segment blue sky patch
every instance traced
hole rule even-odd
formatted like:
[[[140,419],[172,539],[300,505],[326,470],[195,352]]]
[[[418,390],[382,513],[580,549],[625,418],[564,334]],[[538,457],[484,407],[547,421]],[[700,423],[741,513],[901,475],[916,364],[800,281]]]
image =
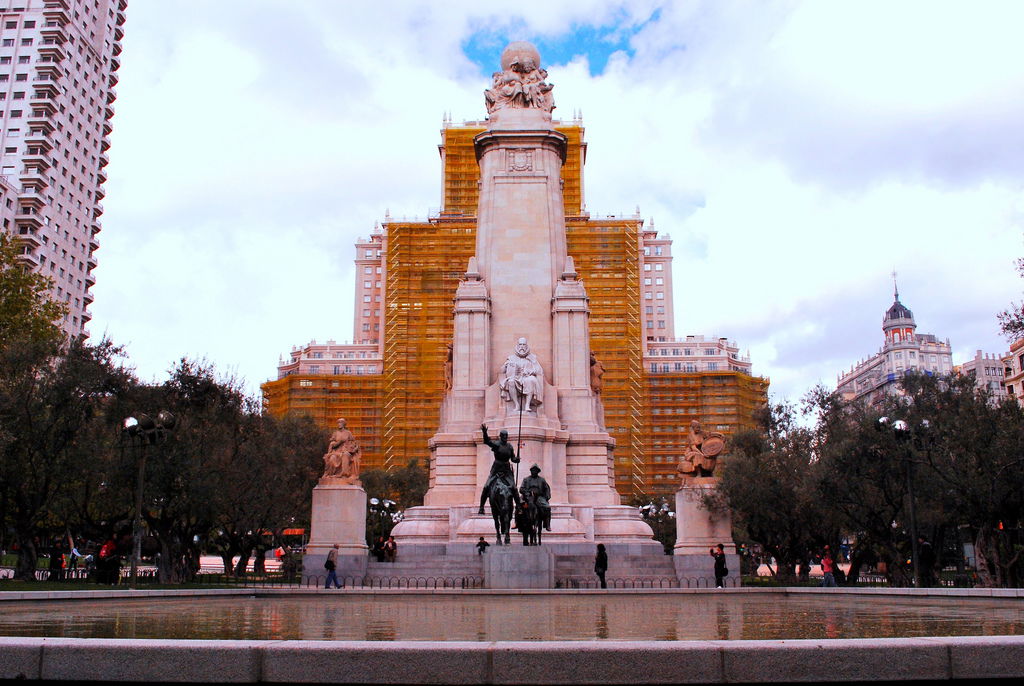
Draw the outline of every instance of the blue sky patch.
[[[571,32],[549,37],[530,36],[523,26],[505,26],[497,30],[485,29],[472,34],[463,44],[462,48],[467,57],[479,67],[482,74],[488,75],[497,69],[501,50],[510,42],[517,40],[528,40],[538,48],[544,66],[568,64],[575,57],[583,55],[588,59],[590,74],[595,77],[605,70],[609,57],[619,50],[632,57],[634,52],[629,40],[648,23],[657,20],[659,12],[656,12],[643,23],[632,25],[619,24],[602,26],[578,25],[573,27]]]

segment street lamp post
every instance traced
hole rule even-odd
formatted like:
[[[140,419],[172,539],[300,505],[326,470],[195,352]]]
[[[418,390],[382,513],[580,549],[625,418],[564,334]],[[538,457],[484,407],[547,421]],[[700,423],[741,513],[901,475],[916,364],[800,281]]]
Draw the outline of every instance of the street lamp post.
[[[911,443],[912,433],[910,425],[905,421],[900,419],[892,421],[887,417],[881,417],[878,421],[878,428],[880,429],[890,426],[898,443],[903,446],[906,454],[905,461],[906,468],[905,470],[908,495],[908,503],[911,543],[913,581],[914,587],[920,587],[920,575],[916,507],[914,489],[914,463]],[[930,421],[922,420],[918,433],[927,441],[927,435],[930,429]]]
[[[137,586],[138,567],[141,560],[141,524],[146,456],[146,446],[155,445],[166,439],[167,434],[175,428],[176,418],[169,411],[161,411],[155,420],[144,413],[125,418],[123,422],[123,436],[137,446],[138,454],[138,466],[135,497],[135,510],[133,522],[133,549],[130,566],[130,588],[134,590]]]

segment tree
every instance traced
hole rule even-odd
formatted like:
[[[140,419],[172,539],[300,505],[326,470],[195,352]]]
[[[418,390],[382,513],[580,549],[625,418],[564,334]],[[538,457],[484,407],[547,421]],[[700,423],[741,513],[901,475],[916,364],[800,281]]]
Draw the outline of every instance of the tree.
[[[92,438],[111,422],[103,407],[124,394],[134,381],[132,374],[119,364],[121,350],[106,339],[94,347],[79,340],[71,341],[66,351],[56,355],[50,341],[38,341],[0,347],[0,514],[6,527],[10,527],[19,550],[16,579],[33,580],[40,542],[52,527],[63,532],[69,525],[72,514],[70,494],[93,477],[98,447]]]
[[[784,581],[795,581],[797,564],[805,569],[813,551],[825,543],[836,541],[837,534],[818,490],[815,471],[816,453],[816,434],[798,423],[796,409],[789,404],[769,404],[757,415],[758,429],[741,432],[734,437],[728,460],[723,461],[718,488],[705,502],[708,508],[727,508],[732,512],[734,526],[742,530],[776,560],[779,578]]]
[[[381,470],[365,470],[360,475],[360,479],[367,494],[368,498],[387,499],[395,502],[395,512],[393,516],[375,518],[368,508],[366,534],[368,543],[372,545],[375,535],[388,536],[394,526],[400,520],[404,510],[410,507],[421,505],[428,487],[428,476],[426,470],[419,465],[419,460],[414,458],[407,463],[405,467],[389,471]]]
[[[1024,413],[1013,398],[996,403],[986,389],[977,389],[972,379],[965,377],[940,379],[913,374],[904,380],[903,387],[912,401],[907,408],[908,420],[919,425],[927,418],[930,427],[915,447],[916,461],[923,465],[918,474],[924,474],[928,497],[945,516],[943,524],[952,529],[967,526],[973,530],[979,582],[986,586],[1019,586],[1024,580],[1022,528],[1024,524],[1024,455],[1020,452],[1024,441]]]
[[[1003,334],[1007,336],[1011,341],[1020,338],[1024,335],[1024,304],[1011,303],[1011,306],[997,315],[998,320]],[[1024,258],[1017,260],[1016,267],[1021,276],[1024,277]]]
[[[259,413],[252,404],[246,406],[242,422],[241,440],[237,456],[223,465],[222,478],[227,486],[218,504],[215,523],[217,538],[226,573],[232,573],[231,562],[235,555],[240,556],[234,573],[243,574],[251,556],[255,551],[257,570],[262,566],[264,552],[280,538],[282,530],[297,521],[309,523],[310,493],[320,474],[322,446],[321,431],[308,416],[287,415],[281,419]]]
[[[19,250],[17,241],[5,231],[0,231],[0,347],[6,347],[15,342],[22,344],[47,344],[54,346],[61,342],[63,335],[58,323],[67,312],[66,306],[50,299],[49,293],[52,283],[50,279],[25,267],[18,259]]]

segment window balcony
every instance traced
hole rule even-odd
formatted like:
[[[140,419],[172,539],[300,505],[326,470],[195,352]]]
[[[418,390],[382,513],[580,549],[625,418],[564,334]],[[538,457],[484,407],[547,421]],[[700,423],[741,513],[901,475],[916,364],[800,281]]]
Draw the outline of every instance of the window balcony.
[[[30,100],[29,103],[33,110],[44,114],[53,115],[57,110],[57,105],[51,96],[40,93],[36,93]]]
[[[39,258],[35,253],[30,252],[17,255],[17,260],[22,263],[33,269],[39,268]]]
[[[107,120],[111,119],[115,116],[116,110],[111,104],[107,104],[104,110],[104,115]]]
[[[84,280],[86,284],[90,287],[96,284],[96,278],[94,274],[90,271],[85,275]]]
[[[98,264],[96,257],[91,254],[87,259],[87,264],[89,272],[86,275],[87,281],[90,277],[95,283],[95,277],[91,274],[92,270],[96,268]]]
[[[70,10],[70,0],[47,0],[44,6],[46,9],[55,8],[62,8],[66,10]]]
[[[107,93],[106,99],[108,104],[108,109],[112,110],[114,109],[109,107],[109,104],[114,102],[116,100],[117,96],[115,89],[111,86]],[[109,115],[112,117],[113,115]]]
[[[15,220],[19,228],[18,238],[26,238],[26,236],[31,235],[33,241],[41,245],[38,238],[33,234],[36,230],[41,229],[44,225],[42,215],[36,214],[16,214]],[[26,234],[21,233],[21,227],[26,227],[30,233]]]
[[[87,291],[83,294],[82,298],[85,305],[86,306],[90,305],[95,300],[95,296],[91,292]]]
[[[102,168],[97,170],[97,180],[100,185],[104,184],[107,180],[108,176],[106,171]],[[101,187],[101,186],[97,190],[98,193]]]
[[[99,239],[92,235],[89,240],[89,246],[91,251],[95,251],[100,248],[100,244]],[[90,261],[95,263],[95,260],[90,254]]]
[[[104,120],[102,126],[104,136],[109,135],[113,130],[112,125],[108,120]]]
[[[91,226],[91,235],[94,236],[98,235],[102,230],[102,226],[98,221],[94,221]]]
[[[119,77],[116,71],[112,71],[109,78],[109,85],[111,89],[119,83]]]
[[[25,138],[26,145],[29,147],[38,147],[48,151],[52,149],[53,145],[51,137],[41,132],[37,133],[30,133]]]
[[[37,79],[39,78],[33,80],[33,86],[34,90],[33,97],[37,94],[51,98],[55,98],[59,96],[60,92],[60,86],[55,80],[47,79]]]
[[[47,154],[38,153],[34,154],[25,154],[22,159],[26,167],[26,171],[30,168],[35,167],[41,169],[48,169],[51,165],[50,156]]]
[[[104,210],[103,203],[97,202],[94,207],[93,212],[94,217],[97,218],[103,214]]]
[[[50,181],[48,177],[42,170],[27,168],[18,176],[23,186],[30,185],[39,188],[44,188],[49,187]]]
[[[56,25],[52,26],[45,26],[40,29],[40,35],[44,42],[44,44],[50,44],[45,41],[49,41],[57,45],[63,44],[67,37],[66,31],[63,25]]]
[[[49,6],[44,9],[43,14],[45,21],[55,21],[63,25],[70,23],[70,18],[68,14],[68,7],[63,7]]]
[[[106,151],[111,147],[111,142],[109,136],[105,135],[100,138],[101,150]]]
[[[112,48],[112,56],[116,56],[120,55],[123,49],[120,42],[114,42]]]
[[[94,197],[97,201],[102,199],[105,197],[106,193],[102,185],[98,185],[94,192]]]
[[[19,194],[18,198],[20,205],[33,207],[39,209],[47,204],[47,200],[41,192],[35,188],[31,188],[30,190],[26,190]]]
[[[99,167],[101,168],[106,167],[109,163],[109,156],[106,152],[101,152],[98,157],[99,159]]]
[[[115,41],[119,41],[123,39],[124,35],[124,30],[122,25],[116,25],[114,29],[114,37]]]
[[[116,55],[112,55],[110,59],[112,71],[116,71],[120,68],[121,64],[120,58]]]
[[[61,43],[51,40],[49,42],[45,41],[38,47],[38,52],[41,57],[46,57],[53,63],[60,63],[66,56],[66,52]]]
[[[65,74],[59,63],[51,62],[37,62],[36,67],[36,73],[37,77],[43,77],[47,80],[53,81],[57,81]],[[38,81],[42,79],[37,78],[33,81]]]

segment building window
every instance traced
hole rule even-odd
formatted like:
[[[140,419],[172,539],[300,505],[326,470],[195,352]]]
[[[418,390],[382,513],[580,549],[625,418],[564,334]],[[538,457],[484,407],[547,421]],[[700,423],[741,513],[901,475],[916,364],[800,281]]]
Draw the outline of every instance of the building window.
[[[663,271],[663,264],[659,263],[655,265],[655,271]]]
[[[312,374],[319,374],[320,372],[320,367],[316,365],[309,367],[309,373]]]
[[[311,380],[300,380],[299,384],[301,388],[302,387],[312,387],[313,383]]]
[[[665,329],[665,321],[663,320],[658,320],[657,328],[661,329]]]
[[[664,293],[663,291],[659,291],[656,295],[656,299],[661,300],[665,299],[664,298]]]
[[[718,364],[714,362],[709,362],[707,365],[707,370],[710,371],[717,371],[718,369]]]
[[[645,299],[649,299],[647,300],[653,299],[653,293],[649,291],[645,292]]]

